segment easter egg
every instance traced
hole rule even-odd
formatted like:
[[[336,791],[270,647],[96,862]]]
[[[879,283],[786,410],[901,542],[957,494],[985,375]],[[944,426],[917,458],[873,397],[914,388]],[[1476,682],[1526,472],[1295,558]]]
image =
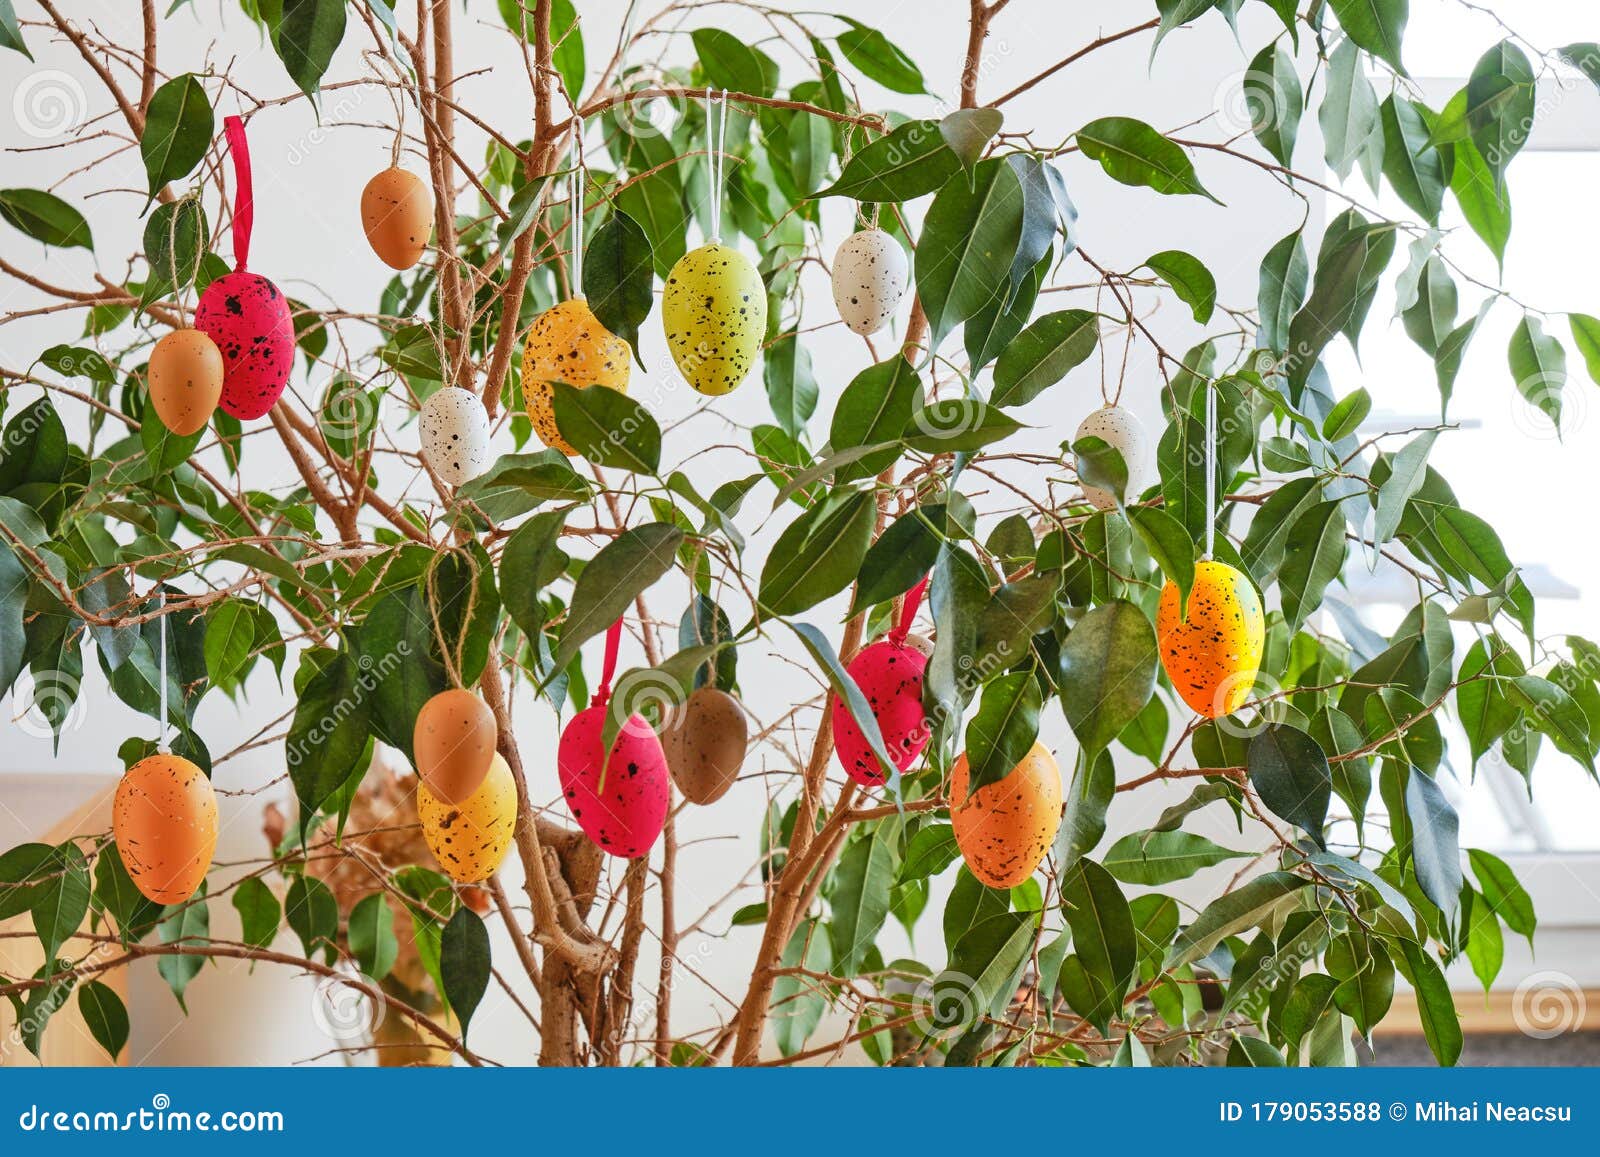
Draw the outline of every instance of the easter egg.
[[[496,752],[498,730],[493,712],[477,695],[463,689],[450,689],[433,696],[423,706],[416,717],[413,733],[413,748],[418,774],[431,793],[443,803],[460,804],[475,792],[487,774]]]
[[[765,335],[767,316],[765,287],[755,266],[738,251],[713,241],[684,255],[672,269],[665,284],[662,307],[664,327],[672,358],[691,386],[704,395],[724,395],[739,385],[752,367]]]
[[[384,263],[397,270],[406,270],[415,265],[425,250],[433,224],[434,200],[431,189],[415,174],[403,168],[393,167],[376,174],[364,187],[360,204],[362,223],[369,245]]]
[[[991,888],[1005,889],[1017,886],[1030,877],[1051,848],[1061,822],[1062,788],[1059,769],[1050,751],[1037,742],[1019,764],[1004,777],[969,794],[969,765],[964,752],[951,768],[950,808],[955,837],[966,865],[980,881]]]
[[[424,783],[417,786],[418,813],[424,839],[443,871],[458,883],[476,883],[490,878],[503,862],[513,842],[517,815],[517,794],[514,780],[504,758],[496,753],[480,786],[460,804],[450,804],[436,797]]]
[[[666,761],[673,780],[685,797],[696,804],[705,805],[720,799],[733,786],[746,754],[748,735],[747,717],[741,704],[732,696],[716,688],[702,687],[695,691],[684,704],[674,709],[664,721],[661,738]]]
[[[669,773],[661,743],[648,721],[636,713],[627,718],[618,732],[607,759],[602,752],[603,730],[607,707],[602,702],[577,713],[567,725],[558,744],[558,775],[563,794],[575,821],[594,844],[610,855],[631,859],[647,854],[662,831],[670,800]]]
[[[900,772],[907,771],[922,753],[931,737],[923,706],[923,681],[929,655],[908,643],[887,637],[862,649],[847,668],[866,700],[880,729],[886,750]],[[880,763],[847,707],[835,696],[831,703],[836,752],[847,774],[861,786],[881,785],[887,778]]]
[[[163,425],[174,434],[184,436],[195,434],[206,426],[215,410],[222,392],[225,372],[222,354],[213,340],[201,330],[179,329],[164,335],[152,350],[147,370],[150,401]]]
[[[832,270],[832,286],[835,303],[842,320],[857,334],[870,335],[883,328],[892,318],[908,287],[909,265],[904,249],[892,236],[881,229],[864,229],[845,239],[836,252]]]
[[[220,351],[226,366],[220,404],[225,412],[244,421],[265,416],[281,395],[290,376],[295,345],[294,331],[288,301],[271,281],[255,273],[236,271],[213,280],[201,294],[194,316],[195,327],[210,336]]]
[[[1170,580],[1163,588],[1157,614],[1157,638],[1163,666],[1176,691],[1188,706],[1202,716],[1213,718],[1229,714],[1242,705],[1252,690],[1262,657],[1265,625],[1261,602],[1249,578],[1229,565],[1214,561],[1198,561],[1184,617],[1180,617],[1180,591]]]
[[[155,754],[138,762],[119,780],[113,803],[113,832],[117,850],[133,883],[146,898],[161,905],[185,902],[197,891],[211,865],[218,833],[218,812],[212,785],[202,770],[190,760],[171,754]]]
[[[1150,443],[1143,426],[1132,412],[1114,405],[1107,405],[1089,414],[1078,427],[1073,442],[1092,436],[1100,439],[1120,453],[1128,473],[1125,497],[1130,499],[1142,492],[1149,474],[1150,460]],[[1086,499],[1099,510],[1110,510],[1116,506],[1115,496],[1110,491],[1084,483],[1082,487]]]
[[[535,430],[545,445],[570,456],[578,452],[560,436],[553,412],[551,382],[556,380],[581,389],[599,385],[626,393],[630,376],[630,350],[626,341],[610,333],[594,315],[586,300],[581,297],[562,302],[543,312],[531,325],[524,348],[522,381],[528,414]]]
[[[436,391],[423,404],[420,417],[420,433],[422,452],[433,471],[449,485],[460,486],[484,473],[490,465],[490,426],[487,412],[477,395],[461,387],[447,386]]]

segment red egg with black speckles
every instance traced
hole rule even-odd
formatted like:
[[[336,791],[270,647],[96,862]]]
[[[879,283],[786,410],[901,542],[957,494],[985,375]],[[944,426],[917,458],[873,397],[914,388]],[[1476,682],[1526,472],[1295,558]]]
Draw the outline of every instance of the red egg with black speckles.
[[[607,705],[595,704],[575,715],[564,730],[558,745],[558,773],[565,801],[579,827],[603,852],[630,860],[647,854],[661,833],[670,803],[670,776],[663,748],[653,728],[641,715],[633,714],[623,723],[611,747],[609,760],[602,757],[602,744]]]
[[[238,420],[262,418],[272,407],[287,387],[296,340],[287,299],[269,279],[248,271],[236,271],[215,279],[202,293],[194,317],[195,326],[213,339],[223,356],[225,371],[220,407]]]
[[[848,666],[848,671],[866,699],[877,722],[887,750],[899,771],[904,772],[919,758],[931,738],[923,706],[923,685],[928,656],[908,642],[887,638],[865,647]],[[832,705],[836,751],[847,774],[861,786],[881,786],[887,778],[879,761],[844,703],[834,696]]]

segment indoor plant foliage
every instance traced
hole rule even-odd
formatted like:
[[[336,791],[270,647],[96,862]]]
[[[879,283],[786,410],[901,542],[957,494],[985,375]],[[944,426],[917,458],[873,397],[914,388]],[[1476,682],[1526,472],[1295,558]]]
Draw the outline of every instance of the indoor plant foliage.
[[[128,1016],[99,973],[153,955],[180,999],[207,957],[253,958],[384,992],[419,1040],[480,1064],[467,1033],[491,975],[488,921],[511,930],[493,971],[527,975],[544,1064],[694,1064],[862,1055],[877,1064],[1350,1063],[1405,978],[1416,990],[1434,1054],[1453,1063],[1462,1039],[1440,964],[1464,953],[1492,981],[1505,932],[1532,935],[1532,905],[1503,862],[1460,845],[1445,793],[1441,712],[1466,725],[1473,762],[1490,750],[1526,775],[1544,743],[1590,767],[1600,745],[1599,652],[1582,639],[1538,636],[1533,602],[1489,524],[1461,507],[1429,461],[1462,359],[1503,356],[1471,342],[1485,309],[1522,307],[1457,274],[1452,249],[1508,243],[1510,164],[1535,115],[1534,76],[1559,64],[1595,74],[1600,48],[1497,45],[1445,108],[1427,107],[1405,73],[1405,0],[1251,4],[1163,1],[1006,94],[987,91],[982,48],[1009,0],[972,0],[961,76],[929,78],[881,30],[833,17],[765,12],[777,34],[755,45],[713,26],[689,34],[642,4],[623,33],[580,21],[571,0],[503,0],[497,8],[529,65],[504,91],[530,113],[460,108],[447,94],[458,5],[322,1],[245,6],[305,101],[354,85],[382,86],[414,135],[419,191],[396,177],[370,195],[422,208],[422,230],[373,242],[399,270],[380,299],[320,311],[290,300],[297,353],[291,392],[254,421],[222,411],[191,435],[175,434],[151,402],[155,341],[190,325],[197,294],[242,262],[223,109],[264,118],[274,110],[200,63],[155,55],[166,5],[145,5],[145,56],[114,55],[51,4],[0,5],[0,43],[18,53],[57,37],[79,50],[114,135],[137,142],[150,178],[140,254],[101,252],[69,191],[0,190],[9,237],[4,272],[84,316],[83,339],[2,367],[6,421],[0,479],[0,681],[71,686],[95,663],[116,696],[171,727],[173,751],[209,772],[215,757],[192,725],[203,696],[235,696],[253,668],[275,666],[296,704],[263,738],[282,745],[299,812],[274,830],[272,856],[164,907],[142,898],[110,832],[0,855],[0,914],[29,913],[49,963],[33,977],[0,977],[35,1050],[53,1008],[74,999],[113,1054],[126,1043]],[[760,936],[751,974],[718,1028],[676,1023],[675,788],[661,837],[638,859],[611,858],[555,797],[555,753],[519,745],[509,706],[518,688],[574,716],[603,684],[592,745],[653,744],[697,686],[734,693],[773,649],[809,666],[830,694],[751,726],[757,744],[798,735],[763,815],[726,813],[727,830],[762,831],[759,876],[731,918]],[[771,420],[731,432],[746,470],[707,478],[662,456],[662,433],[689,395],[630,397],[626,375],[567,381],[524,339],[581,282],[588,302],[540,342],[603,334],[616,358],[663,314],[717,181],[723,245],[751,256],[766,296],[759,367]],[[1261,255],[1259,300],[1220,303],[1211,271],[1177,246],[1123,272],[1096,263],[1095,233],[1134,229],[1145,198],[1210,196],[1203,174],[1229,164],[1300,198],[1296,128],[1317,116],[1333,168],[1393,189],[1410,218],[1389,221],[1330,192],[1328,225],[1288,235]],[[1105,116],[1054,142],[1005,119],[1009,99],[1040,84],[1070,91],[1073,61],[1129,37],[1174,53],[1179,23],[1240,19],[1240,7],[1275,13],[1269,38],[1240,50],[1253,133]],[[452,688],[481,699],[505,774],[509,859],[485,887],[456,883],[410,834],[375,852],[371,798],[411,767],[422,705]],[[1437,426],[1376,435],[1363,425],[1374,400],[1331,379],[1320,359],[1333,342],[1357,340],[1381,281],[1396,279],[1405,328],[1438,363]],[[1088,360],[1131,344],[1152,353],[1165,425],[1134,439],[1111,419],[1060,443],[1017,414]],[[1223,571],[1266,610],[1258,667],[1194,709],[1166,621],[1205,613]],[[839,318],[870,331],[879,302],[798,292],[806,262],[878,270],[863,254],[906,260],[907,307],[869,343],[849,384],[812,380],[806,333]],[[1600,321],[1576,314],[1525,318],[1510,349],[1508,385],[1558,415],[1568,344],[1600,369]],[[1415,603],[1388,638],[1325,613],[1324,595],[1378,554],[1415,579]],[[1026,778],[1047,838],[1014,885],[963,809]],[[419,446],[411,419],[443,390],[494,425],[494,456],[478,477]],[[880,727],[857,655],[877,639],[919,672],[916,736]],[[1084,178],[1122,183],[1127,219],[1079,222],[1058,160],[1076,151]],[[1173,781],[1187,791],[1145,831],[1107,831],[1112,797]],[[739,383],[730,329],[674,358],[689,382]],[[960,92],[944,117],[912,119],[861,98],[861,81],[891,93]],[[89,286],[59,284],[36,246],[91,248],[110,275]],[[1192,350],[1167,349],[1145,316],[1163,298],[1215,335]],[[601,636],[620,618],[644,662],[613,677],[598,667]],[[884,234],[841,249],[830,205],[847,202]],[[1238,816],[1236,849],[1187,830],[1205,807]],[[1071,723],[1059,769],[1033,750],[1044,713]],[[1208,902],[1181,906],[1164,888],[1223,862]],[[252,477],[261,439],[282,442],[292,478]],[[895,921],[916,930],[917,958],[887,959],[878,942]],[[213,938],[207,912],[228,903],[243,916],[243,940]],[[833,754],[839,710],[863,753],[847,777]],[[456,128],[466,120],[493,130],[485,158],[461,155]],[[1452,198],[1473,230],[1443,238],[1433,225]],[[337,856],[363,857],[365,887],[334,881]],[[652,98],[680,114],[664,133],[636,114]],[[353,75],[328,70],[340,42],[361,42]],[[745,541],[770,520],[782,533],[764,553]],[[582,262],[573,262],[573,190],[582,204]],[[660,968],[638,968],[644,942],[662,947]],[[119,753],[131,765],[154,747],[130,738]],[[39,704],[58,727],[70,700]],[[387,982],[403,944],[407,983]]]

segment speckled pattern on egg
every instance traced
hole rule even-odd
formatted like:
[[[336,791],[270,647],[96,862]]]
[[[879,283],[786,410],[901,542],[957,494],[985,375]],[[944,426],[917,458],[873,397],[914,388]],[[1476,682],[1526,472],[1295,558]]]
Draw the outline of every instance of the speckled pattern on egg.
[[[1114,405],[1107,405],[1089,414],[1079,426],[1073,438],[1074,442],[1090,436],[1097,437],[1119,451],[1128,470],[1127,496],[1130,500],[1144,490],[1149,476],[1150,443],[1143,426],[1132,412]],[[1099,510],[1110,510],[1116,506],[1115,497],[1111,492],[1085,483],[1082,487],[1086,499]]]
[[[557,304],[541,314],[530,328],[523,353],[522,378],[527,412],[535,430],[545,445],[570,456],[578,452],[560,436],[553,411],[553,392],[547,384],[555,380],[577,388],[603,386],[626,393],[631,374],[631,351],[626,341],[612,334],[600,323],[584,299],[576,298]]]
[[[979,880],[991,888],[1005,889],[1017,886],[1030,877],[1051,848],[1060,825],[1063,793],[1059,769],[1050,751],[1037,742],[1021,762],[1003,778],[968,795],[969,767],[965,753],[958,757],[952,769],[949,800],[954,834],[967,866]]]
[[[913,646],[885,638],[864,648],[849,664],[848,671],[866,699],[880,728],[887,751],[901,773],[909,769],[921,755],[931,736],[922,703],[924,678],[928,656]],[[836,749],[841,765],[852,779],[863,786],[875,786],[886,782],[886,775],[851,713],[837,697],[832,698],[832,707]]]
[[[746,754],[748,741],[748,723],[745,711],[739,701],[724,691],[708,686],[697,689],[684,704],[672,710],[663,722],[661,734],[662,746],[673,781],[686,798],[699,805],[715,803],[733,786]]]
[[[504,758],[496,753],[480,786],[460,805],[447,804],[432,794],[424,783],[417,784],[418,813],[425,841],[444,872],[459,883],[478,883],[491,877],[504,860],[513,842],[517,812],[517,798],[514,780]]]
[[[194,326],[212,338],[224,358],[225,374],[220,403],[225,412],[241,420],[253,420],[266,414],[281,396],[291,373],[295,341],[288,301],[271,281],[255,273],[236,271],[217,278],[202,292],[194,316]]]
[[[484,473],[490,465],[490,430],[488,416],[480,399],[469,390],[449,385],[438,390],[423,403],[419,424],[422,450],[430,466],[444,481],[453,486],[460,486]]]
[[[119,855],[131,879],[144,897],[162,905],[187,901],[199,887],[211,865],[218,832],[218,815],[214,791],[203,771],[190,760],[171,754],[156,754],[134,764],[119,781],[113,803],[113,833]]]
[[[594,705],[577,713],[564,729],[558,745],[558,772],[563,795],[576,823],[596,846],[608,854],[629,859],[648,854],[662,830],[670,801],[670,779],[662,746],[650,724],[641,715],[630,716],[618,733],[607,762],[601,751],[606,705]]]
[[[1214,561],[1197,562],[1194,580],[1188,599],[1186,619],[1180,619],[1180,595],[1176,584],[1169,581],[1163,588],[1157,614],[1157,634],[1162,662],[1168,676],[1183,701],[1200,715],[1211,718],[1227,715],[1237,709],[1250,694],[1263,652],[1265,622],[1260,600],[1249,578],[1227,564]]]
[[[909,263],[901,244],[885,231],[874,228],[859,231],[846,238],[836,251],[832,269],[832,287],[835,303],[842,320],[855,333],[869,335],[883,328],[890,321],[904,296],[909,285]]]
[[[724,395],[739,385],[753,366],[766,330],[767,310],[765,288],[757,268],[739,251],[713,242],[687,253],[672,269],[664,287],[662,312],[666,338],[674,361],[694,390],[707,395]]]

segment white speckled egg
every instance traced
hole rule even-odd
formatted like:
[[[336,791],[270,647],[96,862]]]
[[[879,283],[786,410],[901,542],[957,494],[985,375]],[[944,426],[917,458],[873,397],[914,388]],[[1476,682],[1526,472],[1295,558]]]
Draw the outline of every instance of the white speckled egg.
[[[422,407],[420,425],[422,451],[429,465],[439,477],[452,486],[460,486],[484,473],[490,465],[490,424],[484,405],[474,393],[459,387],[449,386],[440,389],[428,398]]]
[[[883,328],[890,321],[908,288],[909,264],[901,244],[883,230],[872,228],[854,233],[841,244],[835,255],[832,271],[833,294],[840,316],[851,330],[862,335],[869,335]]]
[[[1089,436],[1097,437],[1119,451],[1128,470],[1127,497],[1131,499],[1145,488],[1150,472],[1150,443],[1144,427],[1132,412],[1114,405],[1107,405],[1091,413],[1079,426],[1073,438],[1074,443]],[[1082,489],[1088,501],[1101,511],[1115,508],[1115,498],[1112,493],[1101,488],[1085,484]]]

